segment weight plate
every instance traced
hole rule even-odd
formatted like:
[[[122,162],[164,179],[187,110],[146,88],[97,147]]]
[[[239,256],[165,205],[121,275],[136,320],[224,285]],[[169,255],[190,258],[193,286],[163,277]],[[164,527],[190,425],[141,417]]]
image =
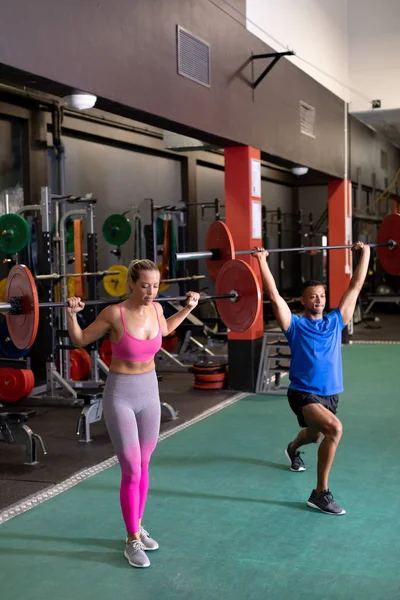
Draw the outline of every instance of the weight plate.
[[[379,228],[377,236],[377,243],[387,243],[391,240],[397,242],[396,248],[392,249],[388,247],[381,247],[377,248],[378,255],[383,269],[387,272],[393,275],[400,275],[400,214],[395,213],[389,215],[384,218]]]
[[[251,328],[251,327],[259,315],[262,308],[262,298],[260,286],[253,270],[248,264],[241,260],[236,259],[228,262],[220,269],[216,283],[216,295],[228,294],[234,291],[238,294],[236,301],[232,301],[229,299],[217,299],[216,301],[219,314],[222,320],[229,329],[236,332],[244,332]]]
[[[128,270],[126,266],[122,265],[114,265],[109,267],[108,271],[118,271],[118,275],[114,274],[110,275],[105,275],[103,278],[103,285],[106,292],[110,295],[116,297],[121,297],[127,294],[126,283],[128,274]]]
[[[30,230],[28,222],[24,218],[17,214],[13,213],[9,213],[0,217],[0,250],[8,254],[13,254],[19,252],[24,249],[29,242],[30,236]]]
[[[11,340],[6,320],[3,316],[0,323],[0,354],[3,358],[16,359],[21,358],[25,356],[30,352],[30,348],[22,349],[17,348]]]
[[[80,356],[80,358],[82,366],[83,377],[84,379],[88,377],[91,373],[92,367],[92,363],[90,354],[83,348],[76,348],[77,352]]]
[[[127,242],[131,235],[131,225],[128,219],[124,215],[120,214],[112,214],[104,221],[102,229],[103,236],[107,243],[112,245],[119,246]]]
[[[32,390],[32,377],[29,370],[2,367],[4,368],[0,368],[0,399],[7,402],[15,402],[27,396]]]
[[[208,272],[213,282],[216,282],[218,274],[222,266],[227,262],[234,259],[235,255],[233,239],[228,227],[221,221],[214,221],[210,226],[207,233],[206,242],[206,251],[219,249],[219,256],[218,260],[207,260],[207,266]]]
[[[21,314],[17,315],[6,314],[7,324],[12,342],[17,348],[22,349],[31,347],[36,338],[39,320],[39,306],[36,285],[32,275],[25,265],[15,265],[10,271],[7,281],[6,292],[6,302],[10,302],[11,298],[19,297],[21,304]]]
[[[104,363],[108,366],[110,366],[112,357],[112,350],[111,343],[109,339],[105,339],[100,346],[99,352],[100,356]]]

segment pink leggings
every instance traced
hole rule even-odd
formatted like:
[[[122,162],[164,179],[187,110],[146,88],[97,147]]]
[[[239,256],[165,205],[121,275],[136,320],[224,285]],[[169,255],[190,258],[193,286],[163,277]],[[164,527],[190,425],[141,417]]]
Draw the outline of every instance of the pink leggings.
[[[103,403],[104,415],[108,431],[121,468],[120,502],[127,533],[131,534],[139,531],[139,521],[143,516],[146,502],[149,483],[149,461],[157,443],[160,425],[160,403],[157,377],[155,370],[139,375],[128,375],[109,372],[103,396]]]

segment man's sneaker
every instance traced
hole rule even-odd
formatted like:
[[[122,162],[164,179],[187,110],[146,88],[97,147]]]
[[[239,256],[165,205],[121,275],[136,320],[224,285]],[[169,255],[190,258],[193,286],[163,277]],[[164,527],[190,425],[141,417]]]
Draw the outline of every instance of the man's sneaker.
[[[139,531],[140,535],[140,540],[142,543],[146,551],[151,551],[156,550],[159,548],[159,544],[153,539],[152,539],[147,531],[141,526]]]
[[[285,453],[291,465],[289,470],[296,472],[305,471],[306,469],[305,465],[298,450],[296,451],[291,450],[291,445],[290,443],[285,451]]]
[[[137,568],[145,568],[150,566],[150,562],[145,552],[145,547],[140,540],[134,540],[130,542],[126,541],[126,546],[124,554],[130,565]]]
[[[313,490],[307,504],[311,507],[320,511],[327,514],[338,515],[343,515],[347,513],[340,505],[335,502],[331,493],[329,490],[324,491],[320,492]]]

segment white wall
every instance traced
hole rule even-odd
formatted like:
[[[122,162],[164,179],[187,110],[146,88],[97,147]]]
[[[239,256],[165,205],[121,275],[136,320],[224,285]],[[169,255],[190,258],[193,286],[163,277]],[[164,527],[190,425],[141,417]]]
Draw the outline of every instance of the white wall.
[[[378,2],[371,0],[320,0],[247,0],[247,29],[277,51],[294,50],[297,56],[288,59],[332,92],[350,103],[350,112],[371,110],[371,99],[381,99],[383,109],[400,108],[400,37],[399,33],[400,13],[400,0],[382,0]]]
[[[247,0],[247,29],[277,51],[294,50],[297,56],[282,60],[290,60],[297,66],[341,98],[345,99],[346,89],[342,84],[347,82],[347,73],[348,63],[346,42],[347,38],[346,30],[347,14],[346,7],[348,0],[273,0]]]
[[[351,111],[362,111],[372,109],[368,99],[382,99],[382,109],[400,108],[400,35],[399,31],[400,17],[400,0],[381,0],[377,3],[370,0],[349,0],[348,5],[349,24],[350,70],[350,79],[352,87],[363,92],[366,98],[361,98],[356,95],[352,95]]]

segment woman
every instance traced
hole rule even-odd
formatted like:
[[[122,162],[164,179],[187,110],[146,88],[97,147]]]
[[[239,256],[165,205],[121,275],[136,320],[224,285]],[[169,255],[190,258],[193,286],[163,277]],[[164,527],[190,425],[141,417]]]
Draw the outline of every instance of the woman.
[[[160,303],[154,301],[159,290],[160,275],[157,266],[150,260],[133,260],[129,266],[127,281],[129,295],[128,299],[119,304],[110,305],[102,311],[90,326],[82,330],[77,321],[77,313],[85,307],[80,298],[74,297],[68,299],[67,318],[69,335],[75,347],[84,347],[110,332],[110,339],[112,346],[112,359],[103,397],[104,416],[109,434],[121,468],[122,475],[120,491],[121,508],[127,532],[125,556],[131,566],[141,568],[150,566],[150,562],[145,552],[158,549],[158,544],[141,525],[146,501],[149,479],[148,470],[150,458],[156,446],[159,433],[161,411],[154,357],[161,347],[161,338],[175,330],[198,304],[199,293],[189,292],[185,308],[166,320]]]

